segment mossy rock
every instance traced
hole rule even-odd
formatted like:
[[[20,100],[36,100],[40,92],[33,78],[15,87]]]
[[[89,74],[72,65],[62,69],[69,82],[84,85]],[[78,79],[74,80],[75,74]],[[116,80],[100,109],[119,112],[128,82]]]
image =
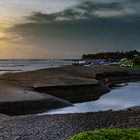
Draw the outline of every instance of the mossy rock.
[[[140,140],[140,129],[121,129],[117,128],[115,129],[106,129],[94,131],[89,131],[83,132],[79,134],[72,137],[72,138],[66,140]]]

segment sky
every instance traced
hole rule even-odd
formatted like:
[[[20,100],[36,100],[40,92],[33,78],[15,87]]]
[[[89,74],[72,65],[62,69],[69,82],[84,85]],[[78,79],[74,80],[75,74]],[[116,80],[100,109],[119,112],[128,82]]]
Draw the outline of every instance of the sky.
[[[46,58],[50,59],[57,58],[80,58],[84,54],[90,54],[99,52],[110,51],[127,51],[136,49],[136,50],[140,51],[140,38],[140,0],[23,0],[0,0],[0,59],[27,59],[31,58],[37,59]]]

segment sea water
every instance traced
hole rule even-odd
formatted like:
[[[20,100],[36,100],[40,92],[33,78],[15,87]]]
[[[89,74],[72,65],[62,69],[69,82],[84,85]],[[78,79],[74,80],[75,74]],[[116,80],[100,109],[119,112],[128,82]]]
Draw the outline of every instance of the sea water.
[[[64,65],[68,65],[73,63],[73,61],[71,60],[55,59],[40,59],[42,60],[38,59],[34,60],[29,59],[27,60],[0,60],[0,74],[2,74],[12,72],[28,71],[29,71],[41,69],[45,68],[56,67]]]
[[[74,106],[70,107],[63,108],[59,109],[52,110],[48,112],[44,113],[47,114],[58,114],[75,113],[93,112],[102,111],[104,111],[112,109],[113,110],[119,110],[124,109],[135,106],[140,106],[140,82],[129,82],[131,83],[126,83],[122,86],[118,86],[118,85],[114,88],[108,93],[102,96],[98,100],[94,101],[87,102],[74,104]]]

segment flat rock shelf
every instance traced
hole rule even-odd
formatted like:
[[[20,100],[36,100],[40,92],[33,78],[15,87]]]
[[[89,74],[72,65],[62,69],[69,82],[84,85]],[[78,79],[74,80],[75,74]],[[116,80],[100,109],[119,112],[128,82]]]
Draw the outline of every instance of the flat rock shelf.
[[[49,110],[55,108],[59,108],[68,106],[72,106],[72,104],[70,102],[54,97],[50,95],[39,93],[34,91],[30,91],[26,89],[27,90],[17,87],[11,87],[3,85],[0,89],[0,113],[10,115],[20,115],[31,114],[45,112],[43,111]]]
[[[76,103],[88,101],[96,100],[100,98],[100,96],[101,96],[106,93],[110,91],[110,89],[103,84],[102,84],[98,82],[97,84],[86,84],[72,85],[56,86],[50,86],[38,87],[34,88],[34,90],[39,92],[46,93],[53,96],[66,100],[72,103]]]

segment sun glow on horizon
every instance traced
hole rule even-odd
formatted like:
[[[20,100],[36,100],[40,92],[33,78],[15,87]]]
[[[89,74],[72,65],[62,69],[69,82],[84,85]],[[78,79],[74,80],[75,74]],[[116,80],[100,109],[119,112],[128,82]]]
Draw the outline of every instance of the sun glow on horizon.
[[[0,34],[0,38],[3,37],[7,36],[6,35],[6,32],[5,31],[1,31]]]

